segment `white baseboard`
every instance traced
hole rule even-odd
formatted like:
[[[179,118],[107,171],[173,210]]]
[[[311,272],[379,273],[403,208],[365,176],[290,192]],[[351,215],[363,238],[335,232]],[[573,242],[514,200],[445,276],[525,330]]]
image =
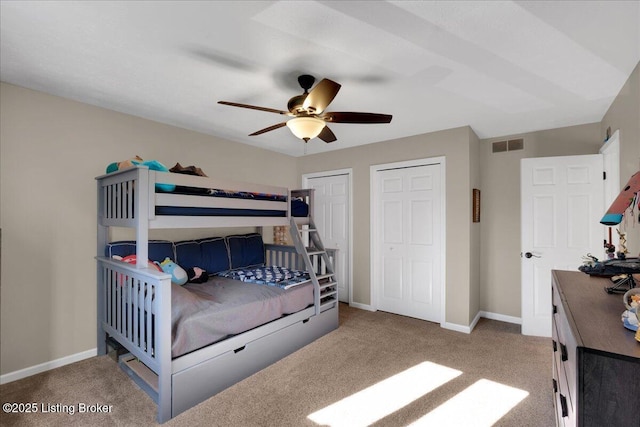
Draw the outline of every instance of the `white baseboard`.
[[[350,302],[348,306],[373,312],[377,311],[370,305],[363,304],[354,302]]]
[[[480,311],[478,316],[493,320],[501,321],[503,322],[517,324],[522,325],[522,319],[518,317],[509,316],[501,314],[482,311]]]
[[[474,329],[481,317],[481,312],[478,312],[477,314],[471,323],[470,327],[471,331]]]
[[[471,326],[467,326],[446,322],[440,324],[442,328],[459,332],[470,334],[472,329]]]
[[[479,320],[481,316],[479,311],[469,326],[467,326],[446,322],[440,324],[442,328],[451,330],[468,334],[470,334],[475,327]]]
[[[440,325],[444,328],[455,331],[470,334],[477,324],[480,318],[485,318],[504,322],[509,323],[517,324],[521,324],[521,318],[483,311],[479,311],[469,326],[460,325],[446,322]]]
[[[0,384],[4,384],[28,377],[36,374],[60,367],[86,359],[97,355],[97,349],[95,348],[89,350],[67,356],[51,361],[40,364],[2,375],[0,375]]]

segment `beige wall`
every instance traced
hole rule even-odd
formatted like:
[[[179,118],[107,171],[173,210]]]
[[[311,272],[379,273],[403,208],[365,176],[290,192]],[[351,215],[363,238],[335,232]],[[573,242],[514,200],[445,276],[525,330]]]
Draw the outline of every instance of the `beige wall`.
[[[3,374],[95,348],[96,344],[95,271],[96,215],[95,176],[103,174],[108,163],[129,158],[137,154],[146,159],[156,159],[170,167],[177,161],[184,165],[198,165],[210,176],[260,183],[268,175],[270,185],[298,186],[295,158],[173,127],[2,83],[0,87],[0,177],[2,245],[0,336],[0,370]]]
[[[471,178],[470,167],[470,148],[473,132],[468,126],[455,129],[415,136],[320,154],[306,156],[298,159],[299,174],[311,173],[344,168],[352,168],[353,172],[353,281],[353,301],[365,305],[371,305],[370,250],[370,166],[379,164],[442,156],[446,157],[446,260],[446,321],[459,325],[469,325],[470,287],[472,286],[470,278],[471,240],[470,232],[471,214],[471,181],[476,182],[478,177]]]
[[[2,229],[2,266],[0,282],[0,373],[4,374],[95,348],[95,184],[93,178],[103,172],[107,163],[139,155],[171,165],[174,161],[201,166],[209,176],[259,182],[269,175],[269,184],[297,187],[300,174],[352,167],[354,190],[354,301],[366,305],[371,304],[369,248],[369,165],[445,155],[447,194],[447,264],[446,268],[447,322],[468,326],[479,310],[515,317],[520,317],[520,220],[519,167],[521,158],[597,153],[607,126],[621,130],[621,184],[640,167],[640,79],[637,67],[600,123],[523,134],[525,150],[491,155],[491,142],[502,138],[480,141],[469,127],[465,127],[300,158],[294,158],[17,87],[0,83],[0,222]],[[482,214],[480,224],[471,223],[471,188],[482,190]],[[629,247],[640,250],[639,226],[629,236]]]
[[[471,218],[469,222],[470,228],[470,248],[469,257],[470,263],[469,278],[470,290],[469,313],[469,322],[473,321],[475,317],[481,309],[481,273],[480,275],[481,261],[480,256],[482,248],[481,243],[481,227],[483,219],[481,214],[480,223],[473,223]],[[471,189],[481,189],[481,210],[482,208],[482,190],[483,186],[481,180],[481,163],[480,159],[481,143],[475,133],[471,130],[469,140],[470,168],[470,172],[469,176]],[[472,195],[470,191],[469,197],[471,204],[468,215],[472,215]]]
[[[520,225],[520,160],[524,158],[588,154],[597,153],[602,143],[599,123],[589,124],[482,140],[480,149],[482,192],[481,248],[481,291],[481,311],[519,318],[521,314]],[[524,150],[519,150],[492,154],[492,142],[519,137],[524,138]]]
[[[603,141],[609,126],[612,133],[619,129],[620,143],[620,183],[623,187],[632,175],[640,169],[640,63],[639,63],[621,90],[602,120],[600,134]],[[624,220],[620,228],[627,232],[627,245],[631,256],[640,257],[640,227],[636,216],[635,222],[628,221],[626,228]]]

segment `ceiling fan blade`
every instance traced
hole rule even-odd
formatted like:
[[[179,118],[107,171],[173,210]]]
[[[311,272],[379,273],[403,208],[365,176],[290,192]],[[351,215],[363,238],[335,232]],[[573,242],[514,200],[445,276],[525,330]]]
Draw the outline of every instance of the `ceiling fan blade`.
[[[318,114],[322,113],[335,97],[341,87],[341,85],[329,79],[323,79],[309,92],[303,104],[303,108],[307,109],[311,113]]]
[[[254,136],[258,135],[274,130],[278,129],[282,127],[286,126],[286,122],[283,122],[278,124],[262,129],[251,134],[248,136]]]
[[[280,110],[269,108],[256,106],[245,104],[231,102],[223,101],[218,101],[219,104],[250,109],[262,111],[275,113],[283,115],[289,115],[291,114],[287,111]]]
[[[328,122],[339,123],[369,124],[386,123],[390,123],[393,115],[372,113],[354,112],[327,112],[320,117]]]
[[[329,127],[325,125],[325,126],[321,132],[318,136],[320,139],[327,143],[330,143],[336,141],[337,139],[335,135],[329,128]]]

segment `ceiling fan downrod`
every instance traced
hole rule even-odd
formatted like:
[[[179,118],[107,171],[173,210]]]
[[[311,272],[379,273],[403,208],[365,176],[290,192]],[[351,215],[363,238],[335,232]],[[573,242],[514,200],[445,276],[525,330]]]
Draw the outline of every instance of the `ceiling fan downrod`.
[[[308,93],[308,91],[313,85],[315,81],[315,77],[312,76],[307,74],[303,74],[298,77],[298,82],[300,86],[304,89],[304,94]]]

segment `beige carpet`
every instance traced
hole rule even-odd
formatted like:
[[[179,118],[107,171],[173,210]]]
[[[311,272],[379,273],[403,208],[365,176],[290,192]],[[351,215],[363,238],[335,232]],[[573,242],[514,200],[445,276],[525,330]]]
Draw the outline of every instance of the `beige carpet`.
[[[490,411],[506,402],[500,390],[514,388],[523,397],[494,424],[502,426],[554,426],[551,384],[551,340],[522,336],[517,325],[482,319],[471,334],[448,331],[435,324],[381,312],[373,313],[341,305],[340,328],[284,359],[172,419],[165,426],[318,426],[307,416],[339,401],[413,367],[438,365],[458,371],[458,375],[431,391],[419,394],[400,406],[366,422],[378,426],[404,426],[438,412],[438,406],[457,403],[457,415],[449,415],[443,425],[473,427],[487,424],[482,417],[475,418],[477,411]],[[105,425],[136,426],[155,425],[155,404],[117,366],[111,358],[104,355],[0,386],[1,402],[35,403],[39,413],[11,414],[1,413],[0,424],[4,426],[24,425],[28,426]],[[383,401],[368,406],[344,409],[349,418],[370,417],[403,393],[398,389],[383,390]],[[500,385],[497,392],[486,391],[481,398],[467,398],[464,390],[482,380]],[[110,413],[78,413],[81,404],[110,406]],[[401,387],[403,391],[423,384],[424,378],[417,376]],[[67,412],[41,413],[43,409],[61,409]],[[460,421],[469,414],[476,422]],[[339,416],[331,424],[340,425]],[[68,408],[73,408],[75,413],[70,415]]]

